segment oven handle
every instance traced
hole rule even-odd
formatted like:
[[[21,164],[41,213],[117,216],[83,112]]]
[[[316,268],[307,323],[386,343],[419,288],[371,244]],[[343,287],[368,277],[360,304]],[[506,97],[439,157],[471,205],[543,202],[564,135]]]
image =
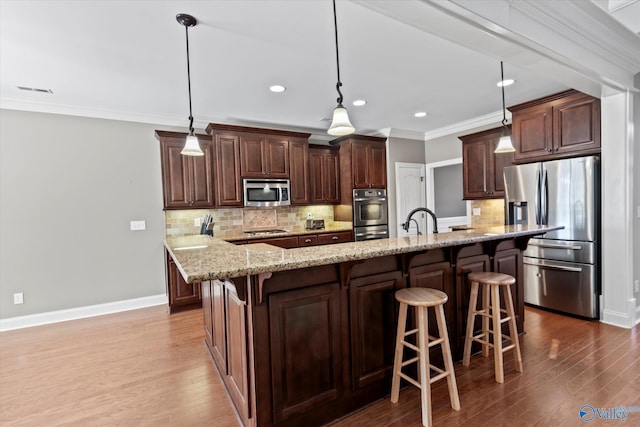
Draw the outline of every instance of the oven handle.
[[[543,268],[547,268],[560,270],[574,272],[582,272],[582,268],[576,267],[569,267],[543,263],[536,263],[527,261],[523,261],[524,264],[530,265]]]
[[[375,197],[373,198],[355,198],[354,201],[359,202],[365,201],[376,202],[383,202],[387,200],[387,199],[383,197],[381,198]]]

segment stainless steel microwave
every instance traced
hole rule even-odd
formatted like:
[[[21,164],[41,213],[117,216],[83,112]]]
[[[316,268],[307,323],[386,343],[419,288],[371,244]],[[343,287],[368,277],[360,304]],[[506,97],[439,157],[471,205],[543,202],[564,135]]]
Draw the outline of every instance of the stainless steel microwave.
[[[290,181],[287,179],[243,179],[243,192],[244,206],[251,207],[273,207],[290,205]]]

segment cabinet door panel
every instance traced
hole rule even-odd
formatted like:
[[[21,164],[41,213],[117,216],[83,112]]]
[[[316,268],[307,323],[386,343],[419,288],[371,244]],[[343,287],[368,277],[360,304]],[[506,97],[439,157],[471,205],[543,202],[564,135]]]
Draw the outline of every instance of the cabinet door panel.
[[[211,348],[212,354],[218,367],[223,375],[227,374],[226,329],[226,315],[225,304],[224,283],[218,280],[210,281],[211,313],[211,323],[212,327]]]
[[[512,165],[514,161],[514,153],[499,153],[497,154],[493,153],[500,139],[496,138],[491,141],[491,150],[493,158],[493,183],[492,181],[493,188],[492,195],[495,196],[504,197],[505,189],[503,171],[504,167]]]
[[[323,165],[324,157],[322,153],[315,150],[310,150],[309,158],[310,180],[310,203],[322,203],[324,200],[324,185],[323,180],[325,177],[323,171]]]
[[[210,280],[205,282],[201,282],[202,303],[203,307],[203,319],[205,334],[205,341],[207,346],[212,353],[213,351],[213,332],[212,309],[212,301],[211,290],[212,283]]]
[[[290,141],[272,138],[268,138],[264,139],[263,158],[264,163],[263,170],[269,178],[289,178],[289,142]]]
[[[215,193],[217,206],[242,206],[242,191],[240,175],[240,144],[239,137],[234,135],[216,134],[215,151],[216,173],[216,189]]]
[[[457,349],[457,338],[455,334],[456,329],[455,325],[456,317],[456,303],[453,297],[454,293],[452,281],[452,270],[449,262],[438,262],[440,263],[429,264],[411,268],[410,275],[410,287],[419,287],[436,289],[446,293],[449,297],[448,301],[444,304],[445,316],[450,344],[454,353]],[[439,336],[439,333],[436,321],[435,310],[429,309],[428,315],[429,334],[433,336]],[[442,364],[442,352],[439,347],[430,350],[430,363]]]
[[[483,141],[463,142],[463,179],[464,199],[481,198],[487,197],[488,187],[487,177],[489,170],[489,154],[487,145]]]
[[[309,150],[307,141],[289,141],[290,177],[291,204],[309,204]]]
[[[246,319],[247,313],[246,304],[238,298],[234,285],[229,282],[224,283],[227,333],[227,347],[228,351],[227,364],[227,382],[228,390],[231,395],[237,409],[240,413],[242,419],[248,419],[250,416],[249,387],[248,376],[249,368],[248,364],[247,345]]]
[[[170,305],[175,305],[197,303],[200,301],[199,288],[197,284],[188,284],[183,278],[177,266],[173,260],[169,258],[168,263],[169,285],[172,289],[169,289]]]
[[[326,234],[322,234],[318,235],[318,244],[321,245],[340,243],[353,241],[352,231],[346,231],[344,232],[339,232]]]
[[[262,178],[266,176],[266,172],[263,168],[264,158],[263,160],[262,137],[252,135],[250,136],[240,136],[240,159],[241,173],[242,177],[255,177]]]
[[[338,282],[274,294],[268,296],[273,406],[275,423],[282,422],[292,416],[302,414],[307,410],[332,401],[336,401],[341,392],[342,360],[340,341],[340,307]]]
[[[513,114],[513,138],[516,149],[515,160],[525,160],[548,155],[553,146],[552,135],[552,107],[543,105],[539,107]]]
[[[370,147],[370,156],[368,168],[368,172],[369,186],[372,188],[386,188],[386,152],[385,143],[380,144],[372,144]]]
[[[491,266],[488,255],[477,255],[469,257],[458,259],[456,269],[456,289],[458,297],[457,323],[458,329],[462,333],[458,336],[457,349],[463,349],[464,345],[464,341],[467,322],[467,316],[469,305],[470,291],[471,285],[468,279],[468,274],[472,272],[479,272],[490,271]],[[481,326],[479,316],[476,316],[476,322],[474,330],[478,330]],[[478,296],[478,305],[481,300],[481,295]]]
[[[339,184],[340,186],[339,177],[339,159],[337,154],[332,152],[333,153],[327,153],[323,158],[323,179],[322,183],[324,200],[329,203],[340,203],[339,192]]]
[[[186,156],[180,154],[184,144],[179,142],[170,142],[162,141],[163,159],[163,177],[164,203],[166,208],[173,207],[188,207],[190,202],[189,183],[187,160]]]
[[[201,208],[214,207],[213,175],[212,158],[212,144],[210,140],[204,140],[200,139],[199,141],[201,148],[205,156],[195,156],[188,159],[188,163],[190,167],[189,179],[191,180],[191,200],[190,207],[197,208]]]
[[[497,251],[494,257],[494,262],[493,271],[510,275],[516,279],[516,283],[510,286],[513,300],[514,307],[516,314],[516,324],[519,332],[523,332],[524,310],[524,293],[518,291],[524,287],[517,285],[524,280],[522,253],[519,249]],[[508,333],[508,324],[503,324],[503,333]],[[504,300],[504,291],[501,291],[502,307],[505,307]]]
[[[394,354],[396,326],[396,307],[394,293],[402,281],[402,273],[399,271],[357,278],[352,280],[349,288],[350,298],[350,309],[352,364],[353,386],[354,390],[391,377],[394,358]]]
[[[585,150],[591,150],[600,148],[600,102],[598,99],[586,96],[577,96],[555,106],[554,107],[554,140],[555,144],[554,151],[558,153],[577,152]]]
[[[352,145],[352,166],[353,188],[369,188],[368,171],[369,160],[368,162],[367,144],[354,142]]]

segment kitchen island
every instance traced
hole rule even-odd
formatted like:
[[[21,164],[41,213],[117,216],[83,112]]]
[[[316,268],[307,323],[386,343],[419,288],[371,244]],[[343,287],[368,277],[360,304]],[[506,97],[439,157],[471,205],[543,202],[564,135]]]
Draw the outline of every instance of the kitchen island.
[[[237,246],[209,236],[167,238],[166,247],[187,282],[201,282],[207,347],[241,421],[246,426],[309,426],[325,424],[389,394],[394,351],[397,310],[394,292],[405,287],[428,287],[441,290],[449,296],[445,313],[454,358],[460,360],[462,353],[470,287],[466,276],[473,271],[494,271],[513,275],[517,281],[512,287],[519,331],[524,332],[522,253],[530,238],[560,227],[514,225],[457,231],[453,232],[292,249],[283,249],[261,243]],[[437,352],[432,357],[437,366],[440,361]],[[436,323],[430,318],[430,327]]]

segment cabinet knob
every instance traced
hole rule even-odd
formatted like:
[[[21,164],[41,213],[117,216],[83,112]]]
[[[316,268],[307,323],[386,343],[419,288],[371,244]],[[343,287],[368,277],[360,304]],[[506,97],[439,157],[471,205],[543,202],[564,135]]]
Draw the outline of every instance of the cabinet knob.
[[[311,243],[311,239],[305,239],[305,241],[303,242],[307,243]]]
[[[333,235],[332,240],[338,240],[338,236],[334,236]]]

